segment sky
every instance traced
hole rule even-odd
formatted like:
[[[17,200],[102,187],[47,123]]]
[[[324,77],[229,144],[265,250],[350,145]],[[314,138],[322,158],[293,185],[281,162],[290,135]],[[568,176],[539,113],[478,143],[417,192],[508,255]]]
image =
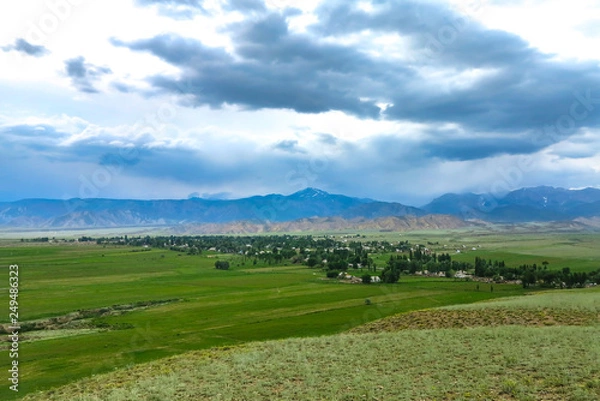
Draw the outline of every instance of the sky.
[[[568,188],[600,187],[600,4],[595,0],[432,0],[418,1],[364,0],[35,0],[0,4],[0,201],[36,198],[183,199],[193,197],[228,199],[273,193],[289,194],[311,186],[325,191],[419,206],[444,193],[474,192],[496,196],[517,188],[544,185]]]

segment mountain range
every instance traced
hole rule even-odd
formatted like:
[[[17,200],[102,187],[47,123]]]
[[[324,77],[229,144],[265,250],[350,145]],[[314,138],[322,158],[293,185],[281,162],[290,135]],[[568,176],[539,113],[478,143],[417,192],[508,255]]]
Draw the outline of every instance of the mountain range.
[[[387,222],[391,229],[405,227],[415,224],[435,228],[452,228],[460,226],[461,222],[479,220],[497,223],[517,223],[533,221],[565,221],[577,219],[591,219],[600,216],[600,190],[592,188],[573,190],[543,186],[512,191],[501,197],[494,197],[484,194],[446,194],[419,208],[391,202],[333,194],[314,188],[307,188],[287,196],[274,194],[230,200],[221,200],[194,198],[183,200],[72,199],[66,200],[32,199],[0,203],[0,226],[15,228],[48,229],[71,229],[117,227],[195,226],[212,227],[217,231],[218,225],[238,223],[260,227],[248,231],[282,231],[293,221],[300,227],[365,227],[366,221]],[[436,218],[430,215],[443,215]]]
[[[465,219],[478,219],[490,222],[509,223],[517,223],[535,221],[561,221],[600,216],[600,189],[588,188],[577,190],[571,190],[546,186],[518,189],[500,197],[495,197],[488,194],[445,194],[422,207],[427,213],[436,214],[448,214]]]

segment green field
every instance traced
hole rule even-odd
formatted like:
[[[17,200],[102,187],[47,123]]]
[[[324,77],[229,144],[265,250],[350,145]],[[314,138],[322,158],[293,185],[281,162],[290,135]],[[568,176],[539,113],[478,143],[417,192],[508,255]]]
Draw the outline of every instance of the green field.
[[[6,283],[10,264],[19,264],[19,317],[21,322],[63,322],[75,312],[92,315],[102,308],[116,312],[113,316],[92,317],[78,322],[83,325],[22,333],[19,355],[20,382],[18,395],[8,390],[8,384],[0,388],[0,399],[13,399],[117,369],[130,369],[139,364],[189,352],[294,337],[320,337],[306,342],[320,348],[319,341],[337,341],[318,336],[338,334],[384,317],[426,309],[518,296],[529,292],[515,285],[494,285],[493,292],[486,285],[441,278],[402,277],[398,284],[384,285],[347,284],[325,279],[322,271],[299,265],[251,265],[238,256],[205,253],[200,256],[190,256],[167,250],[145,250],[141,248],[72,244],[35,244],[4,241],[0,247],[0,264],[4,266]],[[580,234],[504,236],[498,235],[482,236],[463,231],[403,234],[389,233],[367,235],[367,241],[382,236],[419,243],[437,242],[439,249],[481,245],[476,251],[466,251],[452,257],[472,261],[476,255],[506,255],[505,261],[528,263],[528,257],[550,261],[550,267],[561,268],[564,262],[573,269],[596,269],[600,254],[593,245],[600,242],[597,236]],[[0,323],[8,323],[8,285],[0,286],[0,293],[7,312],[1,314]],[[229,271],[215,270],[215,260],[230,260],[232,267]],[[10,364],[6,346],[1,359],[3,367]],[[386,256],[373,255],[380,267]],[[334,399],[323,393],[322,399]],[[561,253],[555,250],[562,243]],[[297,358],[310,358],[308,354]]]
[[[426,244],[430,242],[440,244],[429,246],[433,251],[450,253],[453,260],[469,262],[473,263],[476,256],[486,259],[503,260],[510,266],[517,266],[521,264],[540,264],[544,261],[549,262],[548,269],[561,269],[566,266],[576,271],[591,271],[600,268],[600,233],[533,233],[529,232],[521,233],[485,233],[469,230],[458,230],[447,232],[442,231],[438,232],[410,233],[404,234],[399,237],[414,243]]]
[[[56,331],[54,335],[28,342],[23,339],[19,360],[22,371],[19,395],[67,383],[80,378],[188,351],[261,340],[286,338],[293,336],[312,336],[338,333],[369,321],[400,312],[520,294],[524,291],[516,286],[500,286],[493,292],[475,290],[475,283],[460,283],[442,279],[423,279],[407,278],[397,285],[351,285],[323,279],[323,272],[300,266],[236,266],[227,272],[214,269],[215,255],[188,256],[165,250],[140,251],[134,248],[47,244],[43,245],[13,245],[0,248],[0,263],[6,268],[11,264],[19,264],[20,282],[19,311],[21,322],[63,316],[75,311],[130,304],[143,301],[178,300],[167,304],[136,310],[117,316],[97,318],[90,323],[97,327],[110,326],[121,330],[82,330],[79,335],[72,331]],[[1,399],[15,396],[2,387]],[[2,355],[4,367],[9,363],[7,352]],[[8,300],[8,290],[5,286],[0,295]],[[1,322],[8,322],[6,312]],[[367,298],[371,300],[371,305],[364,305]]]
[[[595,312],[595,319],[582,326],[559,325],[530,327],[522,325],[503,325],[487,327],[432,329],[428,328],[291,339],[279,341],[259,342],[233,348],[187,353],[183,355],[84,380],[57,390],[38,394],[28,400],[64,400],[95,401],[204,399],[209,400],[489,400],[549,400],[594,401],[600,398],[600,314],[600,290],[583,290],[574,297],[572,291],[558,290],[551,294],[537,294],[522,298],[475,304],[482,317],[489,311],[501,307],[507,310],[536,309],[558,304],[565,310],[587,310]],[[436,310],[447,314],[473,309],[471,305]]]

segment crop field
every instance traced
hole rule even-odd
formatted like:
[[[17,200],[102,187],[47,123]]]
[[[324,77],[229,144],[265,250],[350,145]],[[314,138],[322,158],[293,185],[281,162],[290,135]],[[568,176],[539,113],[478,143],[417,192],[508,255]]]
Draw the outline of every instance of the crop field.
[[[22,326],[35,330],[21,331],[19,355],[20,382],[18,395],[4,386],[0,388],[0,399],[14,399],[83,380],[68,396],[55,389],[55,399],[73,399],[83,387],[97,390],[99,399],[168,399],[176,396],[159,392],[156,386],[164,387],[164,391],[181,391],[174,383],[176,376],[198,383],[199,389],[189,385],[191,399],[395,399],[449,399],[439,372],[424,374],[416,358],[412,363],[406,358],[406,376],[389,376],[384,384],[374,383],[395,361],[377,354],[383,348],[399,356],[427,348],[427,355],[440,358],[440,366],[451,361],[450,356],[435,355],[442,349],[434,344],[456,342],[456,352],[462,352],[476,336],[497,337],[499,350],[522,334],[515,328],[535,322],[537,314],[526,321],[494,321],[492,325],[502,326],[500,334],[490,334],[488,324],[476,324],[459,332],[451,317],[439,318],[451,324],[409,326],[397,333],[395,323],[359,333],[359,328],[382,318],[423,313],[452,313],[463,304],[476,321],[482,316],[481,305],[496,305],[493,310],[523,309],[519,302],[530,302],[535,296],[521,297],[539,290],[506,284],[490,285],[442,278],[402,276],[398,284],[350,284],[326,279],[323,271],[289,263],[269,265],[263,262],[253,264],[238,255],[205,252],[200,255],[188,255],[164,249],[75,243],[65,244],[38,244],[3,241],[0,247],[0,265],[4,268],[7,285],[0,286],[6,312],[1,314],[0,324],[8,324],[8,265],[19,264],[19,319]],[[482,245],[478,250],[452,255],[472,262],[475,256],[502,254],[524,264],[527,257],[550,261],[549,269],[565,263],[573,269],[593,269],[600,256],[593,247],[599,237],[578,234],[538,235],[528,234],[515,240],[510,236],[471,236],[468,232],[383,234],[414,243],[438,243],[433,248]],[[542,330],[539,335],[561,342],[564,326],[574,338],[597,334],[598,292],[593,290],[573,290],[560,298],[529,309],[546,313],[548,324],[542,322],[526,330]],[[357,360],[364,371],[350,386],[343,383],[343,377],[333,376],[320,383],[322,374],[310,369],[350,371]],[[556,304],[570,305],[568,311],[579,311],[574,322],[561,320],[549,311]],[[422,385],[439,382],[432,391],[419,393],[421,385],[398,385],[412,374],[424,375]],[[503,378],[491,392],[470,388],[454,399],[471,399],[464,394],[492,394],[489,399],[497,399]],[[353,344],[347,358],[333,356],[346,341]],[[293,383],[306,385],[316,392],[294,395]],[[238,384],[214,380],[212,375],[231,379],[241,373],[243,378]],[[262,347],[277,350],[283,359],[272,361]],[[2,351],[1,365],[9,367],[8,342]],[[230,270],[215,270],[216,260],[231,262]],[[287,364],[290,368],[268,377],[264,369],[275,369]],[[107,379],[114,392],[100,393],[101,381]],[[244,377],[242,371],[253,367],[248,361],[256,361],[254,377]],[[374,254],[378,266],[383,266],[386,255]],[[562,241],[564,256],[551,253]],[[344,386],[353,388],[348,398],[339,393]],[[515,395],[526,385],[520,382],[513,384]],[[138,383],[119,375],[140,375]],[[458,368],[465,373],[476,367],[468,364]],[[197,362],[203,368],[182,372]],[[216,358],[215,371],[204,369]],[[162,374],[155,382],[147,372]],[[51,399],[52,394],[44,392],[38,399]],[[332,366],[319,366],[329,357]],[[376,238],[381,234],[371,233],[365,240]],[[206,383],[195,375],[207,375]],[[591,378],[590,391],[597,391]],[[383,358],[378,367],[373,358]],[[472,352],[484,352],[485,345]],[[258,378],[269,378],[268,384]],[[291,369],[299,369],[295,377]]]

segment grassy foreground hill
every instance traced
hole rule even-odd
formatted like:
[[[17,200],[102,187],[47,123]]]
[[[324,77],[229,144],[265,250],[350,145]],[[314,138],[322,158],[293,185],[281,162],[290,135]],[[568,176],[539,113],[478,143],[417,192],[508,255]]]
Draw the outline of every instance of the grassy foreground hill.
[[[389,317],[344,334],[252,343],[240,346],[192,352],[85,379],[51,391],[27,396],[26,400],[261,400],[578,400],[600,400],[600,308],[600,289],[558,291],[416,312]],[[420,323],[406,326],[402,324],[412,319]]]

